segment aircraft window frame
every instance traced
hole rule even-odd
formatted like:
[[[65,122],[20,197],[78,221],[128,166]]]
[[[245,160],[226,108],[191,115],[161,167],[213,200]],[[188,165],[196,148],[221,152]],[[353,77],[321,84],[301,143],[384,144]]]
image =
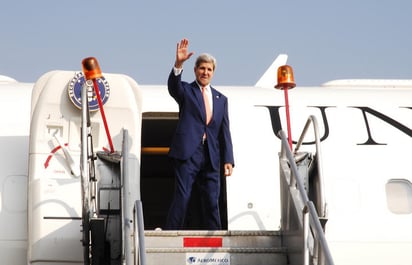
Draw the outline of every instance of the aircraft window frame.
[[[389,179],[385,186],[387,206],[390,211],[395,214],[412,214],[412,184],[409,180],[405,179]]]

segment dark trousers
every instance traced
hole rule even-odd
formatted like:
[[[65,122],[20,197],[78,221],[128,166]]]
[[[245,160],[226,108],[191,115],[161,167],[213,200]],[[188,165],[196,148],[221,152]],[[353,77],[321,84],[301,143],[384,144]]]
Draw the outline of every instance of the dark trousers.
[[[200,144],[193,156],[189,159],[185,161],[178,160],[174,160],[175,179],[175,192],[173,200],[170,207],[166,223],[165,229],[176,230],[185,228],[186,217],[191,214],[187,213],[194,185],[196,185],[200,200],[201,218],[202,223],[198,227],[210,230],[221,230],[221,224],[219,210],[220,176],[219,171],[212,168],[210,161],[209,153],[207,148],[207,144]]]

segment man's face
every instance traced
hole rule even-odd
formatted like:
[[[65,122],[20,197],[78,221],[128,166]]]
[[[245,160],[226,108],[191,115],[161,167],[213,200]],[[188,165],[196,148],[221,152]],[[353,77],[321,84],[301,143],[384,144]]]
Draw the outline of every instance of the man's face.
[[[197,68],[195,66],[194,70],[197,82],[202,86],[205,86],[209,84],[214,74],[213,64],[211,63],[203,62],[205,63],[201,63]]]

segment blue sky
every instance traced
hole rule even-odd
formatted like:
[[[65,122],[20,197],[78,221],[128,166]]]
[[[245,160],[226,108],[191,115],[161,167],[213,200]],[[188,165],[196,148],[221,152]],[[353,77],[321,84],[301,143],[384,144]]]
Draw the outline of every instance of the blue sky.
[[[279,53],[289,54],[288,64],[294,68],[296,85],[317,85],[333,79],[359,78],[412,79],[412,28],[412,1],[384,0],[307,1],[249,0],[211,0],[207,1],[191,0],[118,0],[70,0],[3,0],[0,9],[0,74],[12,77],[22,82],[34,82],[43,74],[52,70],[81,70],[81,60],[91,55],[98,59],[103,72],[127,74],[141,84],[164,84],[174,61],[176,43],[183,37],[190,39],[190,49],[196,53],[209,52],[217,58],[218,63],[213,85],[253,85],[265,71]],[[185,65],[185,79],[192,81],[193,59]]]

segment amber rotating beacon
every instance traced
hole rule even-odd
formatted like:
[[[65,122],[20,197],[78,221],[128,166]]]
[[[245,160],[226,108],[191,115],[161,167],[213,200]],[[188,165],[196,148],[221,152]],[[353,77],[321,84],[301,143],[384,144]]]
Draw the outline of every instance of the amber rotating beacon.
[[[290,149],[292,150],[292,138],[291,133],[290,116],[289,109],[288,90],[294,88],[296,85],[294,79],[293,70],[291,66],[287,65],[283,65],[278,68],[277,75],[277,85],[275,85],[275,88],[279,89],[284,91],[285,103],[286,116],[288,135],[288,141]]]
[[[98,78],[102,78],[103,76],[100,67],[96,58],[92,57],[88,57],[82,60],[82,68],[85,78],[86,82],[90,79],[93,83],[94,90],[96,95],[101,115],[108,140],[110,148],[110,153],[114,153],[114,149],[107,122],[100,93],[99,88],[97,81]]]

